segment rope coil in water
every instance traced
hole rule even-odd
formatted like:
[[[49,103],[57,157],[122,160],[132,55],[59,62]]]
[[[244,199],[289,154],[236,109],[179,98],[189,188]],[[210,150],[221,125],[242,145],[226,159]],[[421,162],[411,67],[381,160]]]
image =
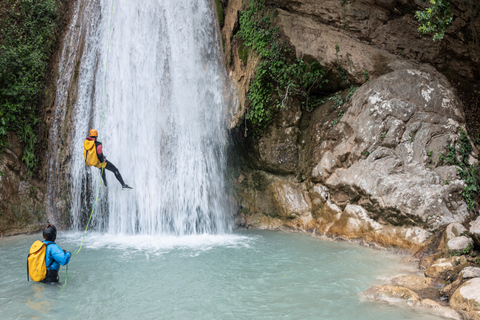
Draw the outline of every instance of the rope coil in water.
[[[109,50],[110,44],[113,15],[114,4],[115,0],[112,0],[112,4],[110,18],[109,33],[108,37],[107,50],[106,62],[104,82],[102,97],[102,111],[101,116],[100,137],[100,141],[102,137],[104,115],[105,97],[106,87],[108,66],[109,56]],[[102,184],[102,177],[100,179],[96,194],[95,202],[94,202],[91,213],[88,220],[82,240],[81,244],[77,252],[72,255],[74,256],[78,254],[82,248],[87,233],[88,227],[94,212],[99,196],[100,189]],[[68,263],[66,267],[65,282],[62,289],[66,286],[67,282],[68,270]],[[101,177],[103,176],[104,172],[104,168],[102,165],[101,173]]]

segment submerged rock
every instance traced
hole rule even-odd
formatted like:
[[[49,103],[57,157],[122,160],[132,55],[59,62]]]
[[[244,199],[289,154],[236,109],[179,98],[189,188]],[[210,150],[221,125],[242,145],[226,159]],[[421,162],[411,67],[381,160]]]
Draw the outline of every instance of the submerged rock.
[[[430,299],[425,299],[421,301],[420,306],[423,308],[428,310],[433,313],[450,319],[455,319],[460,320],[463,318],[458,313],[451,308],[440,305],[439,303],[434,301]]]
[[[412,306],[418,304],[421,300],[417,293],[407,288],[399,286],[391,285],[379,285],[370,288],[363,293],[366,297],[372,300],[389,302],[390,303],[405,303]]]
[[[397,304],[406,304],[413,308],[424,309],[435,314],[452,319],[462,319],[460,315],[452,309],[441,305],[433,300],[429,299],[421,299],[419,295],[411,289],[400,286],[390,285],[381,285],[370,288],[361,294],[371,300],[380,301]]]

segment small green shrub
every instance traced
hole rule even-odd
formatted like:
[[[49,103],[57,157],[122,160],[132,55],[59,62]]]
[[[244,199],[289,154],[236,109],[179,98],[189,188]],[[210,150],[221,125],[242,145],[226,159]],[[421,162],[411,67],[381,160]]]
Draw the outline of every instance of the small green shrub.
[[[453,15],[451,11],[451,5],[450,0],[430,0],[430,6],[426,10],[422,11],[418,11],[415,13],[415,17],[420,23],[418,30],[421,36],[428,33],[433,33],[433,40],[436,41],[443,40],[445,31],[451,24],[453,19]],[[427,0],[421,0],[424,2]]]
[[[412,142],[413,142],[415,138],[415,136],[417,132],[415,129],[413,132],[412,130],[409,134],[411,143]]]
[[[364,70],[364,78],[365,82],[369,82],[369,74],[367,70]]]
[[[459,126],[459,132],[460,136],[459,140],[458,151],[450,144],[446,145],[448,151],[445,160],[447,164],[456,166],[460,176],[464,181],[466,185],[461,193],[469,209],[474,211],[475,205],[475,200],[479,193],[480,187],[480,167],[476,163],[472,165],[469,164],[469,157],[472,150],[472,146],[464,129]]]
[[[249,119],[259,133],[271,123],[273,108],[284,107],[289,97],[295,97],[300,100],[304,108],[311,108],[312,103],[316,102],[314,92],[319,90],[328,80],[324,78],[325,72],[320,64],[314,61],[308,63],[301,59],[289,61],[287,57],[290,50],[279,38],[278,29],[270,27],[277,11],[265,6],[265,0],[252,0],[250,4],[241,12],[239,21],[240,27],[236,37],[243,40],[245,47],[254,51],[261,58],[256,68],[254,78],[251,83],[247,97],[249,108]]]
[[[455,256],[465,255],[469,254],[472,250],[472,245],[469,243],[467,247],[465,249],[461,250],[452,250],[450,251],[450,255]]]

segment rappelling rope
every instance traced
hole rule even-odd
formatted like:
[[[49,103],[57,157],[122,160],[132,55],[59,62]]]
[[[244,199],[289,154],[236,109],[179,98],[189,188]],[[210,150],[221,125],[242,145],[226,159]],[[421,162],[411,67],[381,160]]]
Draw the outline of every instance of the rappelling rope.
[[[107,78],[108,65],[109,57],[109,51],[111,35],[112,24],[113,18],[113,12],[114,4],[115,0],[112,0],[112,5],[111,10],[109,30],[107,49],[107,53],[106,62],[104,83],[102,97],[102,110],[101,117],[100,136],[100,140],[102,140],[103,124],[104,117],[105,97]],[[100,189],[102,184],[102,177],[104,173],[104,166],[102,165],[100,181],[99,182],[96,194],[95,202],[94,202],[91,213],[88,220],[82,240],[81,244],[77,252],[72,255],[74,256],[78,254],[82,248],[87,233],[88,227],[94,212],[99,196]],[[66,286],[67,282],[68,268],[68,263],[66,269],[65,282],[62,289]]]

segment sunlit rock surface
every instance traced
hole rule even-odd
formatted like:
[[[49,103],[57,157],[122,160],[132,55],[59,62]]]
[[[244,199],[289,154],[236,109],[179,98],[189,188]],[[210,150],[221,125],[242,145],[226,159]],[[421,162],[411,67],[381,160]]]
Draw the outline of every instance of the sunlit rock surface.
[[[475,241],[477,245],[480,245],[480,217],[476,217],[478,218],[472,223],[470,228],[469,231],[470,234]]]
[[[455,291],[450,300],[450,305],[452,308],[466,312],[470,319],[480,319],[480,278],[475,278],[467,281],[463,284]]]
[[[449,240],[447,244],[447,248],[450,250],[460,251],[465,250],[472,246],[474,241],[470,238],[465,236],[459,236],[461,237],[456,237]]]
[[[460,224],[468,217],[468,211],[460,193],[465,185],[458,175],[455,167],[448,164],[443,160],[449,144],[455,146],[458,142],[460,128],[465,124],[460,102],[444,77],[437,73],[426,73],[418,70],[406,69],[390,73],[365,84],[356,91],[348,104],[348,110],[336,125],[323,122],[318,113],[314,112],[305,135],[291,128],[289,132],[297,132],[299,144],[295,152],[304,162],[288,160],[290,156],[280,152],[263,152],[262,142],[256,147],[257,157],[253,165],[260,169],[237,184],[242,191],[241,206],[245,208],[261,208],[254,213],[283,219],[283,227],[310,229],[316,233],[367,239],[385,246],[413,247],[423,244],[435,230],[453,224],[447,233],[448,240],[464,232]],[[282,116],[287,127],[295,124],[296,112],[289,112]],[[282,150],[285,141],[276,143],[270,139],[269,150]],[[260,185],[256,176],[262,176]],[[278,132],[279,127],[268,132]],[[290,170],[296,176],[286,174]],[[281,177],[277,172],[285,172]]]

